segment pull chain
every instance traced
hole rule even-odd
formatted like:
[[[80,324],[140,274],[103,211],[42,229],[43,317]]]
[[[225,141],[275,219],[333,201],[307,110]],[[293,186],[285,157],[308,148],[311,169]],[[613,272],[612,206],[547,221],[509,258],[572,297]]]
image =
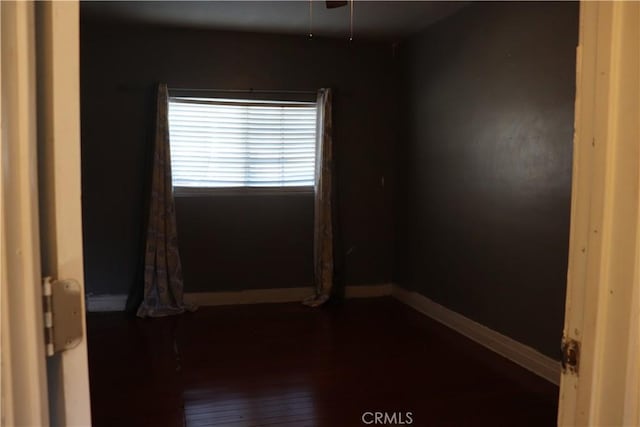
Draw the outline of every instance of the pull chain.
[[[350,0],[350,36],[349,40],[352,41],[353,41],[353,23],[354,5],[354,0]]]
[[[313,0],[309,0],[309,38],[312,38],[313,36],[312,30],[313,18]]]

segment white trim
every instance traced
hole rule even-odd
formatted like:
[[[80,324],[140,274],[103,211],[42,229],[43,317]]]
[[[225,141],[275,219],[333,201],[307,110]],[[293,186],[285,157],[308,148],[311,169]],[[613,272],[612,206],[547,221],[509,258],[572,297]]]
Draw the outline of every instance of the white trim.
[[[271,303],[299,302],[313,293],[313,287],[307,287],[262,289],[256,289],[239,291],[217,292],[207,292],[185,293],[185,301],[200,306],[210,306],[229,305]],[[87,312],[95,312],[124,311],[128,295],[122,294],[112,294],[110,295],[87,295]],[[347,286],[345,294],[347,298],[363,298],[387,296],[391,295],[392,284],[379,284],[377,285]]]
[[[377,297],[390,296],[392,293],[393,284],[389,283],[387,284],[370,285],[352,286],[347,286],[345,292],[346,298],[366,298]]]
[[[250,290],[223,292],[211,292],[185,293],[185,301],[191,303],[201,306],[210,306],[267,303],[279,303],[301,301],[313,293],[313,287],[300,287],[296,288],[255,289]]]
[[[126,306],[127,296],[126,294],[109,294],[105,295],[87,295],[86,300],[86,312],[103,312],[124,311]]]
[[[463,335],[553,383],[558,385],[560,380],[560,362],[542,354],[530,347],[497,332],[443,306],[416,292],[408,291],[394,284],[392,288],[392,296],[401,302]]]
[[[640,2],[600,2],[582,1],[580,9],[580,29],[576,76],[576,94],[573,155],[572,199],[564,333],[565,338],[580,341],[579,371],[561,374],[558,426],[623,426],[640,425],[640,374],[638,370],[640,351],[638,316],[640,312],[640,130],[640,88],[638,77],[640,70]]]
[[[0,36],[2,47],[0,51],[0,78],[2,114],[0,118],[0,148],[2,160],[0,164],[0,208],[2,221],[0,243],[3,249],[0,260],[1,324],[0,330],[1,360],[0,400],[2,407],[1,426],[49,426],[49,406],[42,303],[40,247],[40,227],[38,213],[38,158],[37,135],[39,131],[37,122],[36,53],[35,35],[36,31],[35,6],[33,1],[9,2],[0,1]],[[44,41],[48,41],[48,34],[41,33]],[[68,101],[73,104],[73,94]]]
[[[84,272],[81,195],[80,70],[79,0],[59,2],[35,2],[37,44],[36,55],[38,83],[38,146],[40,162],[38,166],[40,203],[41,246],[42,275],[62,279],[72,278],[77,281],[80,295],[84,296]],[[50,425],[91,426],[91,412],[86,329],[86,319],[82,316],[83,337],[77,345],[55,355],[47,361],[50,417]]]
[[[293,196],[300,195],[305,196],[310,196],[314,194],[314,186],[310,186],[256,187],[183,187],[179,186],[173,187],[174,196],[178,198],[189,197],[204,197],[227,196]]]

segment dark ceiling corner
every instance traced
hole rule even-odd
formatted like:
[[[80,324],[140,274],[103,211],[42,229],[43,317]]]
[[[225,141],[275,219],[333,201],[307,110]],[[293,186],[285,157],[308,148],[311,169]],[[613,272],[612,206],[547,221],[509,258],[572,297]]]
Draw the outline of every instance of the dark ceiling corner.
[[[81,1],[81,21],[86,25],[96,23],[144,25],[258,33],[308,35],[310,28],[315,37],[349,37],[350,7],[326,7],[331,3],[347,3],[338,1],[267,1]],[[354,38],[397,41],[421,31],[433,23],[457,11],[469,3],[460,1],[357,1],[353,4]]]

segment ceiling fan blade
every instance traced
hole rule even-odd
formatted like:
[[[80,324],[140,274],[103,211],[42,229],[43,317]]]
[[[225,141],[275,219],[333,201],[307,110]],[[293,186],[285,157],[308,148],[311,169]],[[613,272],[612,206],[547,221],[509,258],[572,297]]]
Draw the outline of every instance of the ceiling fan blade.
[[[327,0],[326,3],[326,7],[329,9],[336,8],[340,7],[345,6],[348,4],[348,1],[333,1]]]

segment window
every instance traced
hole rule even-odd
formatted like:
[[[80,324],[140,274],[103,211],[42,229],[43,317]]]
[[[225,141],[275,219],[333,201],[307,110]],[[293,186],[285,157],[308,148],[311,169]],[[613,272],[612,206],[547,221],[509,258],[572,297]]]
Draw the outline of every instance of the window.
[[[217,188],[249,188],[274,187],[290,189],[304,187],[308,188],[314,186],[316,131],[316,104],[311,102],[267,101],[180,97],[169,97],[169,126],[173,185],[177,192]]]

